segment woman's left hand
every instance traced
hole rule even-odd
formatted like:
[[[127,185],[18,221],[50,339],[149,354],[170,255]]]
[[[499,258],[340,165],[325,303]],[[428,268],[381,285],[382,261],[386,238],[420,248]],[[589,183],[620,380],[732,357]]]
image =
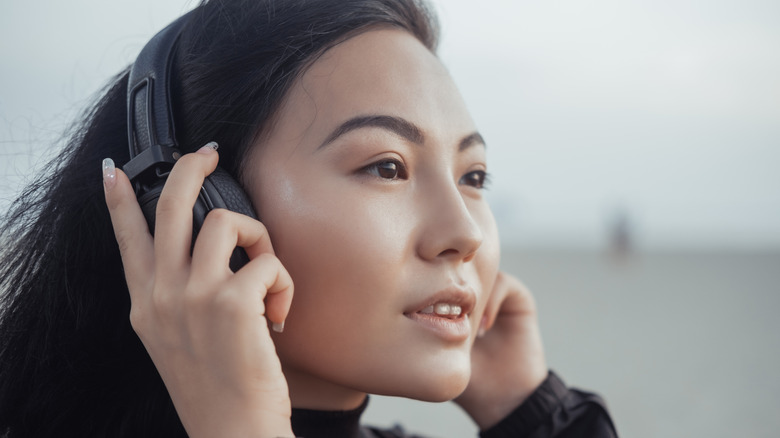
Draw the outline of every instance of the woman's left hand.
[[[472,374],[467,389],[455,400],[474,420],[482,430],[493,426],[519,406],[547,377],[548,371],[543,351],[537,316],[535,301],[529,290],[517,279],[503,272],[499,272],[484,312],[479,334],[472,349]]]

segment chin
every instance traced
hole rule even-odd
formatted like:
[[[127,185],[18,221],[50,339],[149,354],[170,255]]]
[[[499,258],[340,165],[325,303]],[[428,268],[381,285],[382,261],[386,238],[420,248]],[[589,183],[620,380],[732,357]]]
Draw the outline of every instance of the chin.
[[[421,363],[411,369],[407,369],[407,375],[397,375],[387,381],[388,385],[382,388],[374,388],[376,391],[367,391],[375,394],[408,398],[428,402],[442,402],[449,401],[459,396],[466,388],[469,382],[471,373],[470,362],[461,363],[450,362],[444,365],[434,366],[426,366]]]
[[[427,402],[444,402],[452,400],[459,396],[466,388],[469,379],[465,379],[461,382],[457,383],[451,382],[433,387],[419,388],[411,394],[403,396],[404,397]]]
[[[449,401],[455,398],[465,391],[469,381],[468,377],[458,379],[452,379],[445,382],[426,382],[415,388],[409,390],[403,397],[429,402],[436,402],[434,403]]]

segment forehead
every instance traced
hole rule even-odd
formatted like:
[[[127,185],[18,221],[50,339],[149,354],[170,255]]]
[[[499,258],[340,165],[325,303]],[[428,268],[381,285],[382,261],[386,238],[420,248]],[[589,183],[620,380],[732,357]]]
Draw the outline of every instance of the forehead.
[[[428,134],[435,137],[446,136],[457,137],[474,130],[474,125],[460,95],[449,74],[437,57],[413,36],[404,30],[392,28],[380,28],[358,34],[329,50],[313,63],[292,87],[278,115],[276,130],[296,132],[299,139],[312,136],[311,141],[323,140],[323,133],[350,118],[363,115],[390,115],[404,118],[419,126]]]

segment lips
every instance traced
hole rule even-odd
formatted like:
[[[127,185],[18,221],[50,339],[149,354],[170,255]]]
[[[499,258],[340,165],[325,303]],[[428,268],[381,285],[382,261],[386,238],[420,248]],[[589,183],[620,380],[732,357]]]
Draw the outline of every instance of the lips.
[[[449,287],[438,292],[418,303],[405,312],[406,315],[415,314],[419,314],[444,317],[451,319],[456,319],[462,316],[468,316],[475,306],[476,298],[476,294],[468,289],[453,287]]]
[[[435,334],[437,338],[449,342],[459,343],[468,339],[471,333],[469,316],[475,305],[476,295],[470,290],[452,287],[440,291],[411,307],[404,315],[428,332]]]

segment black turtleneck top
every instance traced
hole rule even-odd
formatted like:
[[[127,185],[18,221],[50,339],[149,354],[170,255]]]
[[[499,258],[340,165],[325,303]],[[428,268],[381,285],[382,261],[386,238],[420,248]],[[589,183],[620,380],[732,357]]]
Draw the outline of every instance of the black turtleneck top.
[[[615,438],[617,434],[604,402],[598,395],[566,387],[563,381],[551,371],[545,381],[519,406],[503,420],[489,429],[480,432],[480,438]],[[368,403],[368,397],[357,409],[346,411],[320,411],[304,409],[292,409],[292,428],[297,437],[310,438],[424,438],[419,436],[406,433],[400,426],[390,429],[380,429],[360,425],[360,418]]]

